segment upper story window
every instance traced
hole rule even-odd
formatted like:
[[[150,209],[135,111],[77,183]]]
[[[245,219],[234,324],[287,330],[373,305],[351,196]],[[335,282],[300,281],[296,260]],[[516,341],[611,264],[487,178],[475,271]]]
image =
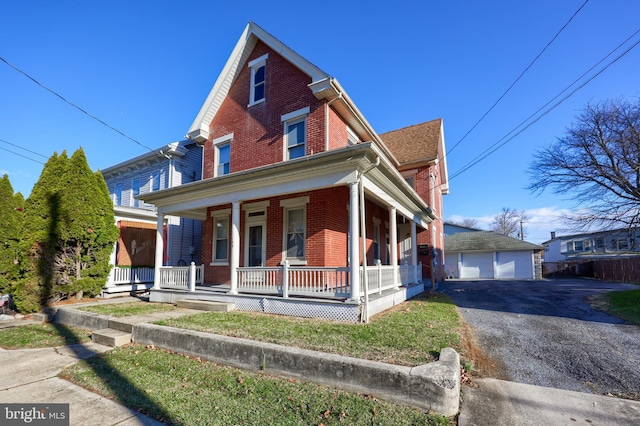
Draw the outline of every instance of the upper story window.
[[[360,140],[356,133],[349,127],[347,125],[347,141],[348,145],[354,145],[360,143]]]
[[[302,157],[306,155],[306,120],[310,110],[309,106],[299,110],[286,114],[281,117],[281,120],[284,124],[285,158],[287,160]]]
[[[233,133],[216,139],[213,141],[215,149],[215,176],[222,176],[230,173],[230,152],[231,142],[233,138]]]
[[[151,176],[151,190],[154,191],[159,191],[160,189],[160,172],[154,172]]]
[[[117,184],[115,188],[115,199],[114,201],[115,205],[120,206],[122,203],[122,186],[121,184]]]
[[[268,57],[268,53],[264,55],[251,61],[250,61],[248,65],[251,70],[251,81],[249,106],[265,101],[266,77],[266,61]]]
[[[140,194],[140,180],[136,178],[137,179],[133,179],[132,184],[132,192],[133,206],[135,207],[139,207],[139,200],[135,199],[135,195],[136,196]]]

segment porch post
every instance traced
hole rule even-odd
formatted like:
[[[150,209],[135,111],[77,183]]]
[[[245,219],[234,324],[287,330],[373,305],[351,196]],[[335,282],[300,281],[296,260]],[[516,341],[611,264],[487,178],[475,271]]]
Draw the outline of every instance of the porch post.
[[[230,271],[231,275],[230,280],[231,285],[230,294],[238,294],[238,272],[240,252],[240,235],[239,231],[240,227],[240,206],[241,202],[236,200],[232,202],[232,215],[231,238],[231,242]]]
[[[414,273],[413,282],[418,282],[418,278],[417,269],[418,265],[417,256],[417,227],[416,222],[412,220],[411,223],[411,235],[412,245],[411,243],[412,249],[412,264],[414,269]]]
[[[355,301],[359,301],[360,297],[360,255],[359,242],[360,238],[359,231],[359,200],[358,182],[349,183],[350,195],[350,207],[349,211],[350,217],[350,230],[351,234],[350,245],[350,295],[349,300]]]
[[[397,233],[397,215],[396,208],[392,206],[389,206],[389,222],[390,230],[389,234],[390,238],[390,265],[392,266],[393,274],[393,285],[396,289],[399,287],[398,280],[398,272]]]
[[[154,289],[160,289],[160,268],[163,264],[164,241],[163,237],[164,221],[164,217],[163,213],[159,212],[157,214],[156,243],[155,250],[154,273]]]

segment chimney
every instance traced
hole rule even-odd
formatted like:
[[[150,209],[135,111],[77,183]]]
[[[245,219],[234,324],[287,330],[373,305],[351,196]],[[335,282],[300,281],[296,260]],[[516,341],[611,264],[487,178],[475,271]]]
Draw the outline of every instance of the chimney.
[[[555,231],[551,231],[551,239],[555,239],[556,237],[556,233]]]

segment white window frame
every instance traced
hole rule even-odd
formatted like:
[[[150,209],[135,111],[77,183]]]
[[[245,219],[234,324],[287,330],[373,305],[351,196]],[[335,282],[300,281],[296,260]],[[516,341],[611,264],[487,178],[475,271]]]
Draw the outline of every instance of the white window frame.
[[[266,54],[249,62],[248,65],[251,71],[250,76],[250,98],[249,102],[248,107],[264,102],[266,98],[266,61],[268,58],[268,54]],[[263,97],[260,99],[255,99],[255,89],[256,87],[254,79],[256,72],[262,67],[264,67],[264,80],[261,84],[263,85]]]
[[[230,217],[231,213],[231,209],[225,209],[221,210],[218,210],[211,212],[212,224],[212,256],[210,266],[229,266],[230,242],[231,234],[230,236],[231,221]],[[216,257],[217,255],[216,250],[218,238],[217,237],[217,225],[221,220],[226,220],[227,226],[227,259],[217,259]]]
[[[132,181],[132,186],[131,191],[132,197],[131,195],[132,205],[134,207],[139,207],[139,200],[135,199],[135,195],[136,196],[140,194],[140,179],[135,177]]]
[[[291,159],[289,155],[288,135],[289,131],[289,126],[291,126],[302,122],[304,125],[304,154],[300,157],[294,157],[299,158],[306,156],[306,150],[308,141],[307,134],[307,118],[311,108],[308,106],[281,116],[281,121],[284,125],[283,134],[283,157],[285,161]]]
[[[214,165],[215,163],[214,170],[214,177],[223,176],[224,174],[219,174],[219,167],[221,166],[220,159],[220,148],[228,145],[229,149],[234,136],[235,134],[231,133],[224,136],[217,138],[213,140],[215,160]],[[229,173],[231,172],[230,165],[231,158],[229,158]],[[231,157],[231,155],[228,156]]]
[[[249,265],[249,247],[250,243],[249,238],[249,229],[253,226],[262,226],[263,231],[261,244],[262,246],[262,252],[261,254],[263,265],[266,265],[267,255],[267,209],[270,205],[270,201],[266,201],[243,204],[242,207],[245,213],[245,224],[244,253],[245,265]]]
[[[151,174],[150,179],[150,190],[151,192],[160,190],[161,188],[161,176],[160,172],[155,172]],[[156,181],[157,183],[157,188],[156,185]]]
[[[408,170],[401,173],[405,181],[411,188],[415,190],[416,186],[416,178],[418,171],[417,169],[411,169],[413,170]]]
[[[347,126],[347,143],[349,146],[354,145],[360,143],[360,139],[353,129],[351,127]]]
[[[122,206],[122,195],[123,191],[122,188],[122,184],[118,183],[115,187],[114,194],[114,204],[118,206]]]
[[[303,196],[305,197],[300,197],[282,200],[280,202],[280,207],[283,208],[283,234],[282,257],[283,263],[286,259],[292,265],[307,265],[307,247],[306,240],[308,227],[307,220],[307,205],[309,202],[309,196]],[[287,242],[289,233],[288,230],[289,211],[302,210],[303,212],[304,234],[302,240],[304,245],[303,249],[304,255],[303,257],[287,257]]]

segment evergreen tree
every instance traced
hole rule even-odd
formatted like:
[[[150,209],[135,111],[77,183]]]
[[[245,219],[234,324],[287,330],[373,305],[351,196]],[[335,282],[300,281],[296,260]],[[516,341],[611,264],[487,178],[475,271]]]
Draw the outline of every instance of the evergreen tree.
[[[80,148],[69,159],[64,151],[61,155],[54,154],[48,161],[25,206],[24,249],[28,254],[29,268],[16,294],[16,304],[22,311],[33,311],[44,305],[73,296],[80,297],[84,294],[91,296],[96,295],[104,285],[110,271],[109,258],[114,243],[118,236],[118,229],[115,225],[113,209],[106,184],[101,174],[92,172],[88,166],[84,151]]]
[[[12,293],[19,275],[20,268],[19,259],[19,245],[21,238],[22,217],[24,205],[24,199],[21,193],[14,194],[8,175],[5,174],[0,181],[0,216],[2,219],[0,222],[0,293]]]

